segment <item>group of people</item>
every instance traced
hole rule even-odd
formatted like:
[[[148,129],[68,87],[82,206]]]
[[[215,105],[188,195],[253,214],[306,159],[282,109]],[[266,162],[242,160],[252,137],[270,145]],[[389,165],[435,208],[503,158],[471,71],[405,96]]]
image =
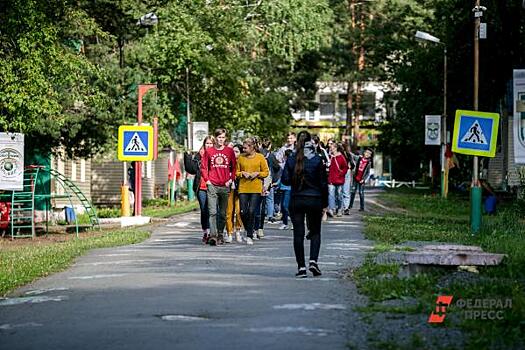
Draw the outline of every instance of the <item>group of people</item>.
[[[332,139],[328,141],[328,150],[316,135],[303,131],[296,134],[290,131],[285,145],[273,152],[270,139],[246,138],[241,145],[227,142],[227,133],[225,129],[216,129],[213,135],[205,138],[201,149],[195,154],[185,153],[184,162],[186,172],[195,175],[193,187],[199,202],[201,213],[200,219],[203,232],[202,242],[213,246],[234,241],[253,245],[255,239],[264,239],[264,224],[266,219],[270,224],[282,219],[281,229],[289,229],[289,219],[293,225],[294,241],[293,245],[298,267],[296,278],[307,277],[304,248],[304,236],[311,241],[308,270],[315,276],[322,275],[317,263],[321,242],[321,222],[327,218],[350,213],[357,191],[360,196],[360,210],[364,210],[364,185],[370,173],[372,151],[368,149],[361,155],[352,153],[350,148]]]

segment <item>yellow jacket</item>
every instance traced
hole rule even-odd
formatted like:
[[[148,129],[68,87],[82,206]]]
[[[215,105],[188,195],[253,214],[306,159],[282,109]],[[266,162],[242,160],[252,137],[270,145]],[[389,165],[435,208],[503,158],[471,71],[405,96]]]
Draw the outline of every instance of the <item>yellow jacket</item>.
[[[254,156],[249,158],[245,155],[239,156],[237,163],[236,170],[237,168],[236,175],[240,180],[239,183],[239,193],[262,193],[263,185],[263,179],[269,175],[269,168],[266,160],[264,156],[257,152]],[[257,177],[253,179],[248,179],[242,176],[242,171],[251,173],[255,172],[259,173]]]

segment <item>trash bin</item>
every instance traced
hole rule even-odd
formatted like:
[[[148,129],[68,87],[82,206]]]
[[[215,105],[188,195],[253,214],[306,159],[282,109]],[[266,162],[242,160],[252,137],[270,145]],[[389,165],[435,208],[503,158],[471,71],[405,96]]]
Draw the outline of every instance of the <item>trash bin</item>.
[[[67,223],[69,224],[76,221],[76,215],[74,209],[74,208],[67,206],[65,208],[65,218]]]
[[[188,200],[191,201],[195,200],[195,194],[193,190],[194,177],[188,177],[186,181],[187,185]]]

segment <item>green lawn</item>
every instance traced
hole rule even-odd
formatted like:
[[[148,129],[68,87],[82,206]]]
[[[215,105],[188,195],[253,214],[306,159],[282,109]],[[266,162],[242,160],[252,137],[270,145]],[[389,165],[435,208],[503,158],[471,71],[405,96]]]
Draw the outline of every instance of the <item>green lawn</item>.
[[[382,215],[369,215],[365,217],[365,234],[367,238],[375,240],[377,245],[361,267],[352,273],[360,292],[369,296],[370,305],[360,311],[375,312],[410,313],[419,312],[429,315],[435,305],[436,295],[453,295],[456,299],[512,299],[512,308],[504,310],[504,319],[499,321],[481,320],[468,321],[457,317],[457,324],[453,324],[454,318],[448,319],[442,327],[452,326],[462,328],[467,335],[467,347],[471,349],[495,348],[500,349],[525,347],[525,204],[517,202],[500,204],[496,216],[483,216],[483,226],[479,235],[470,235],[468,198],[451,195],[447,200],[421,192],[411,191],[388,191],[380,196],[380,200],[388,207],[397,209],[395,214],[390,213]],[[439,283],[454,271],[439,268],[408,278],[398,278],[399,265],[379,265],[374,262],[374,257],[383,252],[396,249],[395,245],[407,241],[433,241],[475,245],[481,246],[485,251],[508,254],[502,265],[495,267],[479,268],[479,274],[474,275],[474,282],[468,283],[456,281],[446,284]],[[401,299],[407,297],[417,298],[418,305],[404,308],[393,307],[390,311],[379,303],[389,299]],[[449,312],[462,312],[452,307]]]

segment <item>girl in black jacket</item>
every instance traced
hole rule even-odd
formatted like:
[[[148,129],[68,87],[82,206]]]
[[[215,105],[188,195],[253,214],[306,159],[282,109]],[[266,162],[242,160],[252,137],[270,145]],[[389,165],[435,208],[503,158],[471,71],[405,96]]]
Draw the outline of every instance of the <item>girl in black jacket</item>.
[[[311,139],[311,135],[307,131],[303,131],[298,134],[296,152],[287,159],[281,180],[282,184],[291,186],[290,214],[294,229],[294,250],[298,267],[296,277],[301,278],[307,277],[304,252],[305,217],[309,224],[310,238],[310,253],[309,270],[315,276],[322,275],[317,263],[321,241],[321,225],[323,210],[328,204],[328,187],[326,169],[321,158],[317,153]]]
[[[208,239],[210,226],[209,223],[209,219],[207,195],[207,188],[206,184],[201,177],[201,171],[200,169],[202,156],[206,148],[213,147],[215,140],[213,136],[207,136],[204,140],[201,148],[197,154],[184,153],[184,165],[186,172],[195,176],[193,184],[193,190],[197,197],[201,213],[200,221],[203,232],[202,242],[206,244]]]

